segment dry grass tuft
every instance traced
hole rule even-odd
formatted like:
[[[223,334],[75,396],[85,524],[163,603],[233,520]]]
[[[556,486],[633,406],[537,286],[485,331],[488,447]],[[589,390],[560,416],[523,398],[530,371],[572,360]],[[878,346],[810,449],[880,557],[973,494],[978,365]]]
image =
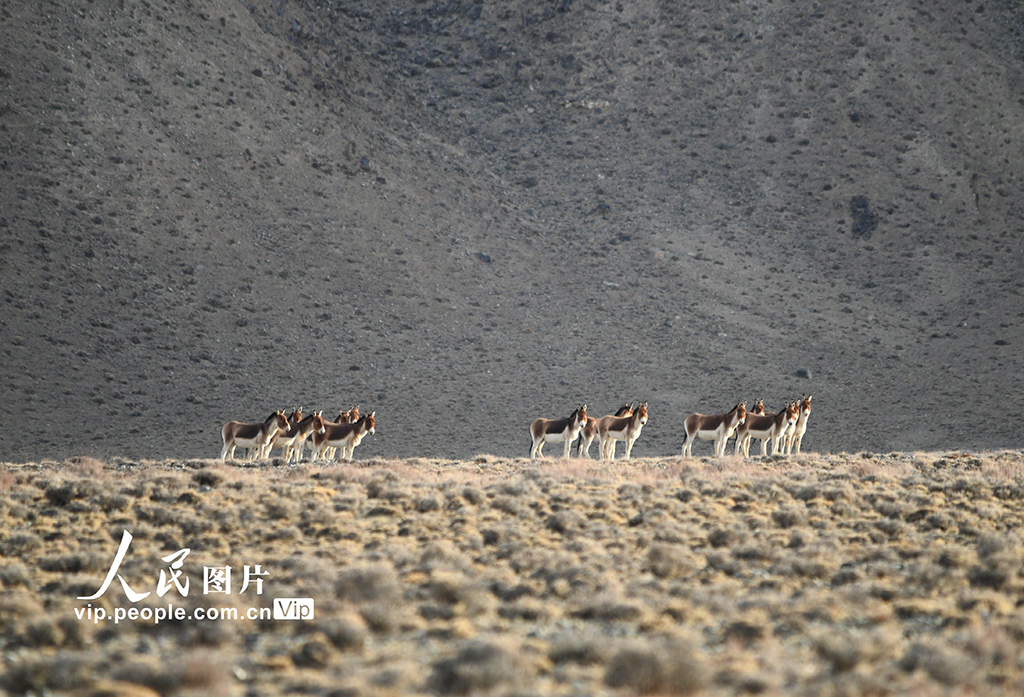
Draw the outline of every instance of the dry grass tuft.
[[[635,642],[621,648],[612,655],[605,672],[604,683],[613,688],[626,688],[639,694],[690,695],[702,690],[706,686],[708,679],[705,668],[691,644],[678,640]]]
[[[428,684],[430,689],[442,695],[464,695],[501,688],[506,689],[514,688],[529,679],[533,671],[529,662],[525,661],[516,647],[492,641],[473,640],[463,645],[455,657],[441,660],[435,663]]]
[[[368,629],[366,622],[361,616],[352,612],[343,612],[318,622],[317,626],[338,651],[358,653],[362,651],[367,641]]]
[[[375,602],[389,602],[396,601],[400,596],[400,589],[398,577],[393,567],[382,563],[375,564],[362,564],[347,568],[339,572],[335,586],[335,593],[338,598],[352,603],[359,604]]]
[[[162,695],[193,692],[199,694],[223,694],[228,691],[230,683],[230,675],[226,661],[215,654],[196,652],[187,652],[181,655],[173,657],[166,663],[162,663],[151,657],[136,657],[113,672],[112,678],[122,683],[142,685]]]

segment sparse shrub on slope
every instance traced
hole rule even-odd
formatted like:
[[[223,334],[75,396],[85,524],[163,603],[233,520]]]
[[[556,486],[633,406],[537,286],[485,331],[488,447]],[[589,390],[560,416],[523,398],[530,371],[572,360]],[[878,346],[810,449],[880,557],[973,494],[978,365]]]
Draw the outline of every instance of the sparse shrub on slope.
[[[687,642],[675,639],[662,641],[652,640],[644,642],[636,641],[620,648],[610,657],[603,679],[607,685],[614,688],[627,688],[639,694],[689,695],[697,693],[706,686],[708,678],[706,669],[694,648]]]
[[[464,695],[501,688],[514,688],[531,677],[534,670],[531,662],[525,659],[517,647],[492,641],[474,640],[464,645],[454,657],[435,662],[428,684],[429,689],[440,695]]]

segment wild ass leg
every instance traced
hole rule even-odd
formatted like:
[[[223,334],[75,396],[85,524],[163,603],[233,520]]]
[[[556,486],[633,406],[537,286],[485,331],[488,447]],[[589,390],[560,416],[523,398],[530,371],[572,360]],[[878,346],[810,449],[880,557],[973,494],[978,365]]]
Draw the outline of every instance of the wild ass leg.
[[[726,444],[728,439],[728,433],[724,430],[721,435],[717,436],[715,440],[715,453],[716,457],[724,457]]]

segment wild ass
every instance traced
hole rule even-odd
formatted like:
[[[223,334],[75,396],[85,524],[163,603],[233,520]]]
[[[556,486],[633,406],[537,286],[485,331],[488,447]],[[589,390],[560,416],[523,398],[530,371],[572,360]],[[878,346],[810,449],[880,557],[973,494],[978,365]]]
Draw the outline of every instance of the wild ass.
[[[737,427],[735,454],[749,457],[750,439],[755,438],[761,439],[761,456],[768,455],[768,443],[772,444],[772,456],[780,452],[780,446],[789,427],[796,422],[798,411],[796,403],[787,404],[785,408],[776,414],[764,415],[747,415],[744,423]]]
[[[256,424],[233,421],[223,425],[222,430],[223,449],[220,456],[220,460],[233,459],[236,447],[241,446],[250,449],[249,460],[263,456],[264,448],[268,445],[279,430],[287,432],[291,427],[283,412],[279,410],[270,415],[262,424]]]
[[[745,403],[738,403],[729,413],[714,415],[706,415],[699,413],[690,414],[685,420],[685,438],[682,450],[682,457],[692,456],[692,447],[695,439],[714,440],[715,455],[720,457],[724,455],[725,446],[728,439],[739,425],[743,424],[746,418],[746,410]]]
[[[811,403],[812,395],[801,398],[799,402],[799,415],[792,432],[787,438],[786,443],[786,453],[790,454],[795,451],[796,455],[801,452],[800,448],[802,440],[807,428],[807,423],[811,410]]]
[[[590,458],[589,453],[589,448],[594,439],[598,436],[598,418],[588,416],[585,424],[581,432],[577,449],[577,457],[583,457]],[[633,413],[634,407],[632,403],[626,403],[612,416],[628,416]]]
[[[531,423],[530,429],[532,439],[531,460],[542,456],[542,449],[545,443],[564,443],[563,458],[568,459],[572,443],[578,436],[587,420],[586,405],[579,405],[567,419],[552,419],[538,418]]]
[[[296,410],[289,418],[292,427],[290,432],[286,435],[278,433],[267,450],[268,454],[275,448],[280,448],[285,462],[299,461],[305,440],[314,432],[324,433],[325,423],[322,417],[322,410],[303,418],[301,408]]]
[[[282,449],[282,455],[283,453],[282,443],[285,433],[294,434],[294,427],[303,417],[302,415],[303,407],[296,407],[286,416],[288,424],[291,428],[288,431],[280,430],[268,441],[266,449],[267,458],[271,456],[274,449]]]
[[[639,405],[636,411],[627,416],[605,416],[600,419],[598,425],[602,459],[613,459],[617,440],[625,440],[625,446],[624,458],[628,459],[631,455],[631,450],[643,427],[648,422],[648,407],[646,402]]]
[[[361,417],[353,423],[325,423],[325,431],[321,434],[313,433],[313,459],[323,458],[328,448],[337,448],[337,460],[351,461],[356,447],[366,435],[375,433],[375,411]]]
[[[347,424],[354,423],[360,419],[359,404],[347,410],[339,409],[338,412],[339,415],[336,423],[341,424]],[[335,459],[336,448],[332,447],[328,447],[324,452],[325,459]],[[300,445],[300,458],[302,453]],[[332,422],[325,422],[326,425]]]

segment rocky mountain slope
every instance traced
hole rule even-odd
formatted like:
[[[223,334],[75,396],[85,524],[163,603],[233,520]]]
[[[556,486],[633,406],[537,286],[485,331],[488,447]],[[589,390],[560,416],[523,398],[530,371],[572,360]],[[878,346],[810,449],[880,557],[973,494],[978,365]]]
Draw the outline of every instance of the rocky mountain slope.
[[[1024,180],[1024,22],[1009,1],[934,4],[904,0],[851,6],[777,0],[730,2],[348,2],[0,2],[0,341],[4,367],[0,398],[12,424],[0,440],[7,461],[78,454],[193,457],[217,455],[222,421],[260,420],[277,407],[376,409],[378,429],[356,456],[525,455],[531,418],[565,416],[581,401],[600,416],[627,400],[648,400],[652,417],[634,451],[643,457],[679,453],[684,416],[763,397],[771,408],[809,392],[816,404],[805,446],[818,451],[1006,447],[1020,444],[1015,421],[1021,384]]]

